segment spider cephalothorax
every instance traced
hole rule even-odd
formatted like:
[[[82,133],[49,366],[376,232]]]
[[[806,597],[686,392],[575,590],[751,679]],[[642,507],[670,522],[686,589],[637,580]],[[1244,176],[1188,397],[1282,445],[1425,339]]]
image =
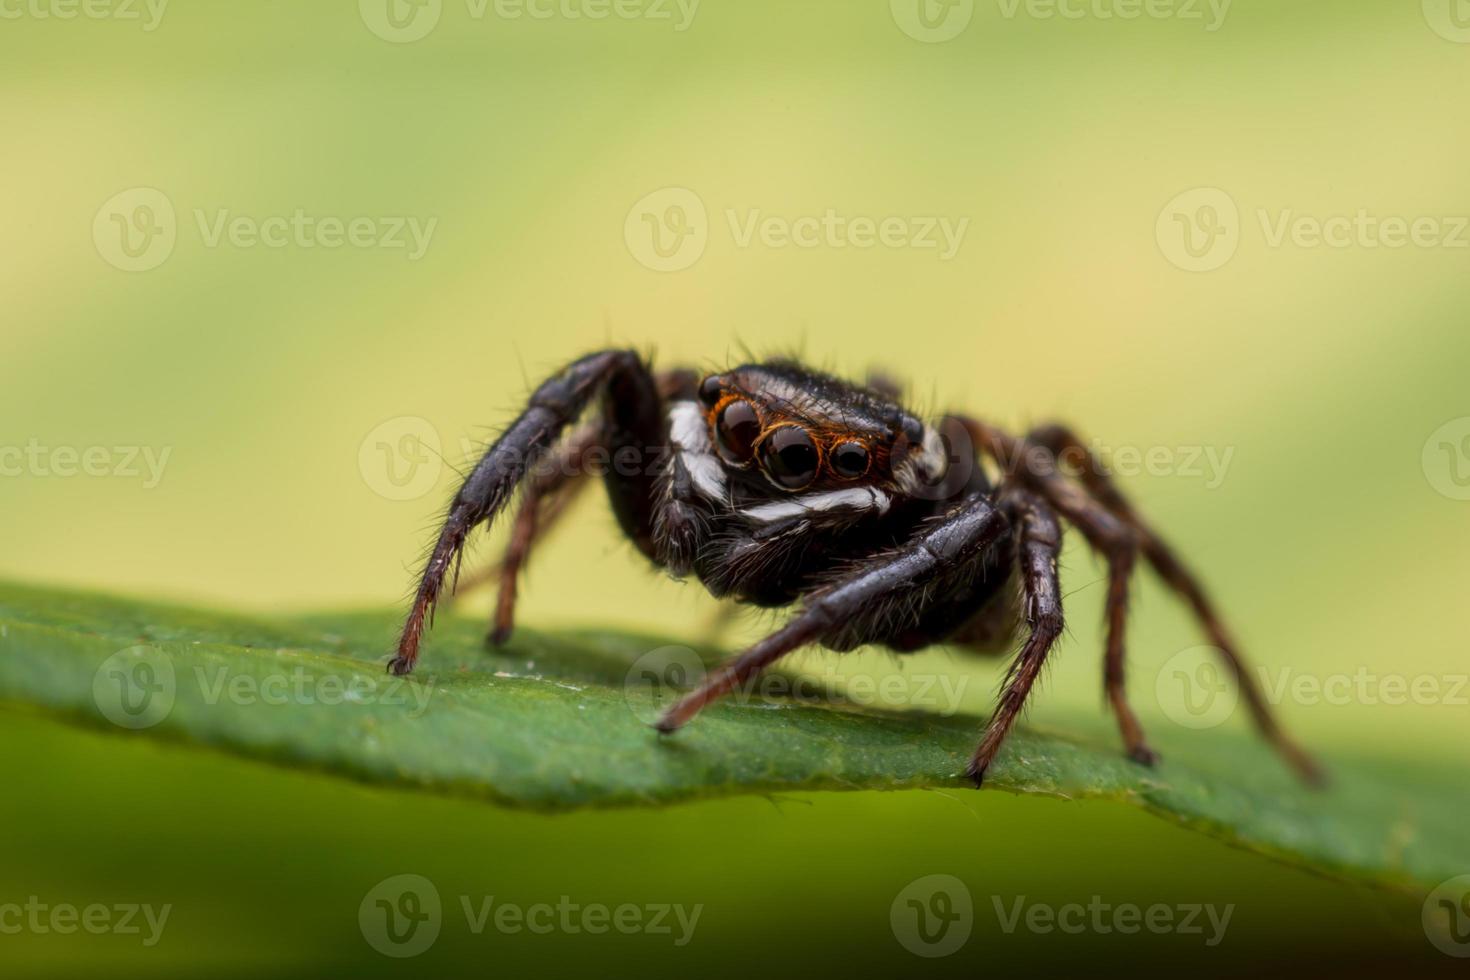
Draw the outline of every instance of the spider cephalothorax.
[[[973,418],[952,415],[927,424],[905,408],[887,384],[855,385],[788,361],[770,361],[705,375],[679,369],[656,375],[634,351],[608,350],[582,357],[535,389],[527,408],[486,452],[452,501],[407,618],[391,671],[403,675],[413,668],[427,621],[471,530],[501,512],[519,486],[526,492],[503,563],[492,642],[503,643],[512,627],[517,572],[536,537],[559,513],[596,458],[611,462],[599,471],[622,529],[644,555],[676,576],[695,575],[711,593],[762,606],[801,605],[782,627],[717,669],[666,713],[656,727],[668,733],[787,653],[813,642],[840,652],[871,642],[904,653],[939,643],[985,652],[1004,649],[1014,630],[1026,633],[968,771],[977,784],[983,779],[1064,626],[1057,564],[1063,519],[1075,527],[1108,563],[1105,689],[1130,757],[1147,765],[1156,761],[1124,693],[1124,638],[1129,581],[1139,555],[1192,607],[1240,686],[1259,728],[1305,778],[1317,779],[1314,763],[1281,733],[1199,583],[1124,499],[1079,438],[1062,426],[1046,426],[1018,438]],[[600,396],[602,409],[591,422],[565,433]],[[998,478],[989,477],[980,459],[989,459]]]

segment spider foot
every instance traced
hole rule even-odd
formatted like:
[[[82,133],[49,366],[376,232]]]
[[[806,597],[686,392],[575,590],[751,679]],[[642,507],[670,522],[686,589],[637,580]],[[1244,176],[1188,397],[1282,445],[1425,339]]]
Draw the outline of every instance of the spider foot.
[[[1155,767],[1160,760],[1159,754],[1147,746],[1140,744],[1128,750],[1128,758],[1132,761],[1143,766],[1151,768]]]
[[[406,676],[413,670],[413,661],[402,655],[397,655],[387,665],[387,673],[397,676]]]
[[[494,628],[486,634],[485,641],[487,645],[493,648],[497,648],[505,645],[508,641],[512,633],[512,627],[506,626],[499,626]]]
[[[972,761],[966,771],[967,776],[977,789],[983,788],[983,785],[988,766],[984,765],[980,765]]]

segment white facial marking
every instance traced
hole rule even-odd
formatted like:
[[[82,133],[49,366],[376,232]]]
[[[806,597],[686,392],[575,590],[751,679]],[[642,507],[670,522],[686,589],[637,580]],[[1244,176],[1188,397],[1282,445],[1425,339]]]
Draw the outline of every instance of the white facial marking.
[[[726,494],[726,479],[724,469],[712,452],[706,421],[699,406],[694,401],[677,401],[672,403],[669,410],[670,436],[672,447],[688,471],[697,491],[709,500],[724,501]]]
[[[787,500],[759,505],[742,511],[743,515],[750,519],[766,523],[798,517],[815,512],[825,512],[839,510],[875,511],[880,514],[885,513],[891,504],[887,494],[874,488],[861,487],[813,494]]]
[[[923,449],[920,455],[924,469],[931,479],[938,480],[946,474],[948,466],[945,448],[942,438],[938,431],[932,427],[924,426]]]
[[[919,451],[899,461],[895,468],[895,479],[904,491],[911,494],[918,494],[926,484],[932,485],[942,480],[947,473],[949,462],[942,437],[935,428],[925,425]]]

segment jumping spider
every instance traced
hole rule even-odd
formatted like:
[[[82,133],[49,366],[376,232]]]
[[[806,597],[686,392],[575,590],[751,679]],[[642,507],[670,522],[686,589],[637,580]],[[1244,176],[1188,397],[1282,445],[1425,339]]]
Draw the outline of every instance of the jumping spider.
[[[645,556],[677,577],[695,574],[712,594],[764,607],[801,605],[785,625],[719,667],[667,711],[655,726],[667,734],[789,652],[814,642],[837,652],[877,643],[903,654],[940,643],[985,652],[1006,650],[1024,618],[1025,636],[967,772],[980,785],[1064,626],[1057,566],[1063,518],[1079,531],[1108,564],[1104,685],[1129,758],[1149,766],[1157,760],[1124,693],[1124,640],[1129,584],[1139,553],[1192,609],[1238,683],[1258,728],[1304,779],[1315,782],[1320,774],[1311,759],[1282,733],[1198,581],[1129,505],[1082,442],[1065,427],[1050,424],[1017,438],[974,418],[951,416],[929,425],[901,406],[889,384],[854,385],[783,359],[704,376],[684,369],[655,374],[635,351],[607,350],[582,357],[537,387],[523,412],[489,448],[454,497],[426,565],[389,671],[400,676],[413,670],[426,624],[471,529],[494,518],[522,485],[525,495],[501,569],[501,592],[491,642],[504,642],[511,628],[517,570],[594,450],[608,459],[653,459],[654,464],[607,468],[604,480],[610,503],[625,534]],[[599,395],[601,417],[561,437]],[[998,479],[988,477],[981,457],[994,461]]]

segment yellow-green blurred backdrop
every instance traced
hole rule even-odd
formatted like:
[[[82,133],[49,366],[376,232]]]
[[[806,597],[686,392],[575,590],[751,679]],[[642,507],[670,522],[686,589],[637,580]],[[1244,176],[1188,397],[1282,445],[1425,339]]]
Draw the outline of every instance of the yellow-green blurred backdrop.
[[[184,2],[90,7],[67,19],[63,0],[11,0],[0,23],[0,425],[6,447],[42,446],[46,463],[0,478],[0,575],[266,611],[397,603],[461,463],[512,414],[532,383],[570,357],[613,342],[655,351],[658,364],[722,364],[751,351],[791,350],[854,375],[875,367],[908,380],[921,408],[965,408],[1014,427],[1061,417],[1110,448],[1207,449],[1231,455],[1221,479],[1181,472],[1127,476],[1125,486],[1203,572],[1257,661],[1289,674],[1433,677],[1448,687],[1467,668],[1459,617],[1470,528],[1466,316],[1470,189],[1465,177],[1470,34],[1453,1],[1160,4],[1129,20],[1127,2],[932,4],[865,2],[629,4],[522,5]],[[697,591],[647,572],[593,494],[534,560],[519,613],[527,624],[620,624],[696,636],[715,607]],[[1346,751],[1416,757],[1463,776],[1470,707],[1433,703],[1290,703],[1280,709],[1304,740]],[[1100,567],[1074,546],[1064,570],[1072,630],[1031,717],[1098,717]],[[967,222],[959,248],[776,246],[740,237],[753,213],[787,222],[830,211],[846,219]],[[404,248],[211,241],[216,222],[243,218],[248,227],[299,213],[389,232],[400,217],[433,229],[421,257]],[[1152,694],[1158,666],[1199,638],[1164,592],[1143,586],[1133,638],[1135,699],[1164,744],[1169,724]],[[156,487],[143,475],[56,476],[56,447],[168,451]],[[425,456],[406,491],[385,475],[403,433],[437,436],[447,465]],[[1358,223],[1337,244],[1312,243],[1311,227],[1361,214],[1422,232],[1398,248]],[[171,252],[126,256],[117,221],[160,228],[159,194],[173,210]],[[694,243],[657,271],[647,220],[677,227],[682,213]],[[972,708],[983,711],[995,665],[954,665],[979,677]],[[1193,258],[1178,237],[1186,230],[1215,247]]]

